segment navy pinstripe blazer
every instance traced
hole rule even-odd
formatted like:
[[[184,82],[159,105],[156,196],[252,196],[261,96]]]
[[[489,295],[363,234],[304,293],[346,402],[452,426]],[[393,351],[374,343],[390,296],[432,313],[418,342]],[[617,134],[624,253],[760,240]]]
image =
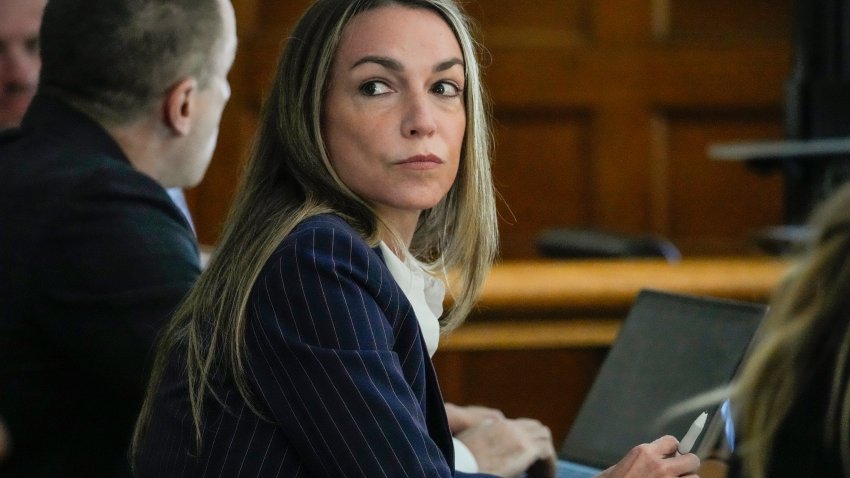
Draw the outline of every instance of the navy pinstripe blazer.
[[[282,242],[265,266],[251,292],[246,336],[249,380],[262,416],[251,411],[228,379],[221,376],[214,383],[223,404],[210,399],[206,401],[202,447],[196,448],[188,403],[183,361],[175,358],[160,388],[147,437],[135,464],[138,477],[288,477],[292,476],[425,477],[452,476],[453,446],[437,379],[411,305],[386,268],[378,250],[371,249],[347,223],[334,215],[320,215],[304,221]]]

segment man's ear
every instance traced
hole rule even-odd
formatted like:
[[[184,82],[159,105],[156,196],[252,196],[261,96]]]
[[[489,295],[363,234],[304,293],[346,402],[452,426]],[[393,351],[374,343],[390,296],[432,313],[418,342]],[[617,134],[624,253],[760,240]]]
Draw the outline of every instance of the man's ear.
[[[196,106],[195,102],[198,89],[197,82],[194,78],[189,77],[181,80],[170,88],[165,98],[164,105],[164,121],[167,127],[180,136],[185,136],[189,134],[192,124],[192,115]]]

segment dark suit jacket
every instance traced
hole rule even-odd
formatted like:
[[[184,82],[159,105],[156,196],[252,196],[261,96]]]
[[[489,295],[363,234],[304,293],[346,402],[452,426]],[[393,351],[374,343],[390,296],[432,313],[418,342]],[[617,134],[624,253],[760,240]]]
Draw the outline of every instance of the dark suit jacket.
[[[151,345],[159,329],[199,274],[197,246],[189,225],[159,183],[133,169],[117,144],[97,123],[53,98],[42,96],[35,98],[21,129],[0,134],[0,414],[8,422],[13,442],[12,461],[0,467],[1,477],[128,477],[127,445],[147,380]]]
[[[371,249],[347,223],[334,215],[321,215],[306,220],[285,238],[266,264],[252,290],[245,333],[248,358],[247,379],[264,418],[251,411],[224,373],[214,381],[221,404],[212,398],[206,399],[202,447],[197,451],[188,403],[184,363],[179,349],[162,384],[143,450],[138,459],[138,477],[147,478],[219,476],[274,477],[304,476],[309,477],[445,477],[453,475],[453,445],[436,376],[411,306],[386,268],[378,251]]]

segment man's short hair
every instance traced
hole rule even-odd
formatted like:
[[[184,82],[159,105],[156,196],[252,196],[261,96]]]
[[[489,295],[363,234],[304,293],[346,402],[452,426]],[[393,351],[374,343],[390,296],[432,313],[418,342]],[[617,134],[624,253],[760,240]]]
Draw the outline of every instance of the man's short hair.
[[[222,41],[223,21],[219,0],[50,0],[46,7],[40,32],[42,65],[39,88],[62,98],[96,119],[108,124],[123,124],[139,117],[174,84],[182,78],[195,77],[203,89],[213,76],[219,62],[216,55]]]

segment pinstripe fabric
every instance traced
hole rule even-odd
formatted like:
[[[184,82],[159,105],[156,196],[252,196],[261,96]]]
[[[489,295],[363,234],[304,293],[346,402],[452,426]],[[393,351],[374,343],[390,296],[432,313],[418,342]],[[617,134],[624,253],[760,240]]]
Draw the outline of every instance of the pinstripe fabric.
[[[304,221],[282,243],[268,261],[253,288],[246,332],[249,379],[264,419],[251,412],[227,378],[217,377],[214,383],[222,403],[211,400],[206,402],[202,449],[195,454],[191,418],[188,412],[185,365],[174,359],[160,390],[146,443],[137,460],[137,477],[285,477],[298,476],[429,477],[452,476],[453,450],[440,391],[413,309],[385,266],[378,251],[370,249],[351,227],[335,215],[320,215]]]

